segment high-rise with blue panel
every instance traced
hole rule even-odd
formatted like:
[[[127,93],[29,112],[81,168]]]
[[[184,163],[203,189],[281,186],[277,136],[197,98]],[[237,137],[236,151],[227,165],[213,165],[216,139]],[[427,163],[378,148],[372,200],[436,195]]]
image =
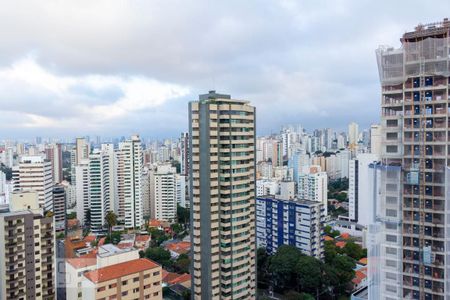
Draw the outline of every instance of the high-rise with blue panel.
[[[256,218],[257,246],[266,248],[269,254],[275,253],[280,246],[285,245],[293,245],[307,255],[319,258],[323,258],[323,238],[324,234],[323,232],[325,215],[325,211],[322,203],[313,201],[296,199],[292,200],[285,200],[279,199],[269,196],[257,197],[256,204]]]

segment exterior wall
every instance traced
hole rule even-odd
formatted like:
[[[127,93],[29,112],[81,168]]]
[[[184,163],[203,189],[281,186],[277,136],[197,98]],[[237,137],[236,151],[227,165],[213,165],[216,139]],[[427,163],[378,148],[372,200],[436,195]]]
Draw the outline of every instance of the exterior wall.
[[[132,136],[130,140],[124,142],[119,144],[119,169],[120,175],[118,175],[119,182],[118,184],[122,190],[118,196],[123,198],[119,200],[119,216],[123,213],[126,228],[140,227],[144,223],[143,214],[143,209],[141,189],[141,178],[143,166],[142,148],[139,136]]]
[[[258,197],[256,201],[256,217],[257,247],[265,247],[268,253],[275,253],[280,246],[285,245],[293,245],[307,255],[319,258],[323,258],[323,242],[324,212],[323,205],[319,203],[311,201],[304,201],[286,200],[263,197]]]
[[[200,95],[200,102],[191,102],[189,110],[192,161],[191,162],[191,221],[192,267],[192,290],[194,299],[256,299],[255,230],[255,109],[245,101],[231,100],[229,95],[219,95],[212,91],[206,95]]]
[[[6,299],[22,297],[28,299],[47,299],[55,297],[55,281],[54,230],[52,218],[45,218],[40,215],[28,210],[20,210],[22,211],[0,212],[0,265],[5,267],[0,268],[0,299]]]
[[[162,300],[162,268],[158,267],[140,272],[97,283],[92,282],[86,278],[82,281],[83,295],[82,299],[90,300],[93,299],[110,299],[115,296],[123,300],[148,299]]]

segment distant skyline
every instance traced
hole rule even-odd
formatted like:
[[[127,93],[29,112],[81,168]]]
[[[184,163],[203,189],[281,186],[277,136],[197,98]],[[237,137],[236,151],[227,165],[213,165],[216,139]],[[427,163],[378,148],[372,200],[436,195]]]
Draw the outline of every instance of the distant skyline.
[[[380,121],[380,88],[374,50],[380,45],[401,46],[398,37],[418,24],[441,21],[450,10],[450,1],[438,0],[429,5],[422,1],[344,1],[239,1],[213,2],[201,0],[193,2],[177,1],[40,1],[19,0],[3,3],[0,12],[0,35],[3,43],[0,49],[0,139],[13,138],[92,136],[128,136],[134,133],[153,138],[176,137],[188,128],[188,103],[209,90],[230,94],[233,98],[249,100],[257,109],[257,132],[259,136],[275,131],[285,124],[301,124],[308,129],[329,127],[343,132],[349,122],[356,121],[362,129]]]

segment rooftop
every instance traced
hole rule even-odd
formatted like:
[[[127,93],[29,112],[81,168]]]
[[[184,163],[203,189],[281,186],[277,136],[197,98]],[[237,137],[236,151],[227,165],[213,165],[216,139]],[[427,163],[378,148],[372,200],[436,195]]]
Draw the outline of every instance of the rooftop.
[[[93,251],[89,253],[81,256],[79,257],[66,259],[68,260],[66,261],[76,269],[84,268],[90,266],[96,265],[97,261],[97,255],[96,251]]]
[[[157,268],[161,267],[156,263],[144,258],[133,260],[109,266],[92,271],[85,273],[84,276],[89,280],[94,283],[98,283],[107,281],[140,272],[151,269]]]

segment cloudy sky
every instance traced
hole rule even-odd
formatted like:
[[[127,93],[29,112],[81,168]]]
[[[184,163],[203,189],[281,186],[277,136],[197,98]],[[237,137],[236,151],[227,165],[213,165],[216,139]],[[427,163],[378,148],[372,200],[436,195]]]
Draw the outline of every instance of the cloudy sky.
[[[146,137],[171,137],[187,129],[187,102],[211,89],[230,94],[235,98],[249,100],[257,107],[259,135],[274,132],[284,123],[302,123],[306,128],[331,127],[342,131],[351,120],[364,127],[378,121],[380,94],[374,50],[380,45],[399,46],[399,36],[420,23],[436,22],[450,16],[450,0],[419,1],[357,0],[285,0],[213,1],[161,0],[123,1],[105,0],[49,1],[15,0],[1,2],[0,15],[0,138],[90,135],[115,136],[138,133]]]

